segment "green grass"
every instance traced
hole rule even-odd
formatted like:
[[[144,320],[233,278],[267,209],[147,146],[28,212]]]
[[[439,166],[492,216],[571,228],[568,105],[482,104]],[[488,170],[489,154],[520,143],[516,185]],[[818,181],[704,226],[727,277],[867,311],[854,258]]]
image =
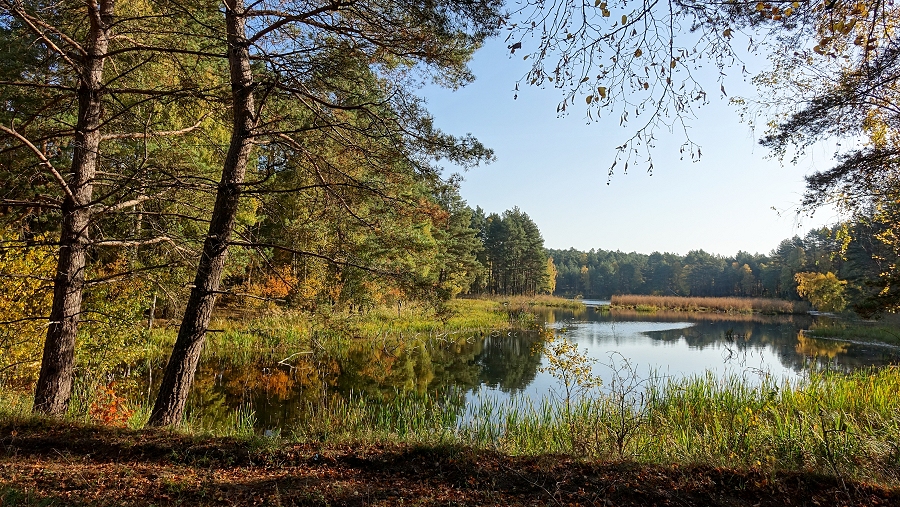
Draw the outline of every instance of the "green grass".
[[[826,320],[821,319],[812,325],[807,332],[811,337],[858,341],[881,342],[900,346],[900,318],[896,315],[890,315],[879,321]]]
[[[578,300],[546,295],[520,296],[505,296],[495,295],[493,296],[479,296],[479,300],[498,302],[509,307],[530,309],[535,307],[550,308],[562,308],[574,310],[583,310],[585,307],[583,303]]]
[[[580,458],[658,464],[705,464],[714,466],[816,472],[900,485],[900,396],[900,369],[891,368],[846,374],[811,370],[803,380],[788,382],[766,377],[754,384],[736,376],[721,379],[709,375],[682,379],[624,379],[610,390],[570,400],[551,395],[536,403],[518,396],[504,402],[478,397],[466,405],[461,392],[437,395],[397,391],[394,396],[374,398],[354,394],[348,399],[337,398],[307,406],[308,418],[281,439],[305,441],[354,442],[396,442],[437,445],[453,444],[492,449],[513,455],[564,454]],[[186,426],[182,431],[252,438],[251,423],[235,424],[214,430]]]
[[[602,460],[631,460],[641,463],[700,463],[718,466],[819,472],[900,485],[900,368],[890,368],[845,374],[811,370],[803,380],[788,382],[767,377],[752,383],[737,377],[715,378],[710,375],[685,379],[619,377],[616,385],[568,401],[554,395],[536,402],[516,396],[505,402],[479,398],[467,404],[462,392],[437,393],[398,390],[391,395],[351,394],[346,398],[335,395],[309,402],[304,410],[305,418],[283,434],[259,435],[252,406],[243,406],[209,423],[189,414],[179,431],[197,435],[222,436],[273,443],[289,440],[346,442],[361,441],[465,445],[523,455],[557,453]],[[210,334],[206,352],[237,363],[258,361],[261,356],[282,357],[311,346],[333,346],[350,341],[394,337],[463,336],[472,329],[508,328],[527,301],[461,300],[451,302],[448,311],[437,314],[423,306],[389,309],[311,319],[307,315],[286,313],[249,319],[221,320],[213,326],[222,331]],[[0,420],[31,420],[31,395],[0,386]],[[100,392],[97,385],[78,384],[68,419],[80,424],[91,422],[90,411]],[[139,428],[147,418],[149,400],[129,400],[130,415],[117,423]],[[162,358],[174,337],[174,330],[156,330],[145,350]]]
[[[846,374],[811,370],[804,379],[790,382],[765,377],[757,384],[735,376],[722,379],[709,375],[682,379],[624,379],[612,389],[567,401],[554,395],[535,403],[516,396],[505,402],[478,398],[466,405],[462,393],[428,394],[398,391],[394,395],[375,398],[354,394],[347,399],[336,397],[307,406],[308,418],[287,434],[260,435],[253,429],[253,411],[247,406],[226,417],[226,423],[216,428],[200,427],[189,419],[178,431],[196,435],[227,436],[274,445],[284,441],[367,442],[393,442],[440,445],[462,445],[496,450],[513,455],[564,454],[577,457],[611,461],[625,460],[651,464],[703,464],[720,467],[812,472],[895,485],[900,481],[900,368],[887,368]],[[21,402],[4,393],[0,398],[0,418],[24,417]]]
[[[232,364],[247,364],[264,360],[280,360],[298,352],[321,346],[329,348],[341,347],[354,340],[412,340],[422,338],[444,338],[465,337],[471,333],[531,326],[535,324],[533,314],[524,309],[507,305],[498,300],[470,299],[455,299],[438,309],[427,305],[415,303],[404,305],[401,309],[381,307],[362,313],[338,312],[323,316],[299,312],[272,313],[257,317],[237,318],[233,316],[213,320],[203,350],[207,358],[227,358]],[[154,330],[146,348],[146,359],[164,361],[177,335],[177,330],[172,327]]]
[[[34,506],[39,507],[54,505],[57,503],[52,499],[44,498],[44,497],[31,491],[25,490],[20,490],[13,487],[5,486],[0,486],[0,505],[21,506]]]
[[[203,350],[204,360],[236,366],[248,366],[294,359],[300,354],[314,353],[318,356],[331,357],[361,347],[389,347],[395,351],[417,346],[427,340],[436,339],[443,343],[470,340],[473,334],[534,325],[534,315],[522,309],[510,307],[497,300],[461,299],[450,301],[440,308],[418,303],[409,303],[399,308],[377,308],[364,313],[338,312],[324,315],[296,312],[278,312],[244,318],[233,313],[226,318],[217,318],[212,322]],[[111,417],[114,423],[140,428],[149,416],[151,400],[146,390],[146,371],[161,372],[177,336],[177,328],[164,326],[140,335],[140,358],[129,368],[124,367],[114,373],[118,379],[112,388],[118,397],[127,397],[124,407]],[[87,424],[99,421],[98,414],[111,405],[109,397],[101,397],[108,385],[89,375],[77,375],[67,417],[70,421]],[[186,414],[184,426],[188,432],[217,436],[239,436],[252,432],[255,416],[251,407],[243,407],[210,421],[203,421],[195,414]],[[0,418],[29,419],[33,397],[29,386],[0,386]],[[139,375],[122,376],[125,370],[134,370]]]
[[[23,391],[23,390],[4,385],[0,382],[0,418],[7,420],[25,420],[30,418],[33,401],[33,393]]]
[[[645,396],[631,399],[616,393],[577,399],[569,409],[561,401],[533,404],[521,401],[479,410],[490,413],[501,423],[493,423],[503,431],[498,436],[484,438],[489,433],[476,427],[482,420],[476,420],[467,436],[479,445],[493,445],[511,454],[562,453],[602,459],[629,459],[644,463],[701,463],[715,466],[814,471],[896,484],[900,479],[900,401],[900,372],[893,368],[849,375],[827,372],[811,372],[807,379],[792,383],[765,379],[761,385],[752,385],[737,377],[718,379],[710,376],[671,381],[649,382]]]

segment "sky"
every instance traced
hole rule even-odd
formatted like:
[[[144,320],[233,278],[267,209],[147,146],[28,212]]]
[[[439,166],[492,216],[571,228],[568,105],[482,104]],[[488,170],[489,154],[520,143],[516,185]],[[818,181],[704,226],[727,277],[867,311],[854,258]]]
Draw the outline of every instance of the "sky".
[[[573,107],[569,115],[559,118],[555,110],[563,95],[560,89],[523,86],[514,101],[515,81],[527,71],[527,63],[517,56],[510,58],[505,42],[494,39],[477,52],[470,66],[476,76],[476,81],[456,91],[429,86],[421,90],[438,127],[455,136],[470,133],[495,152],[496,162],[464,171],[460,194],[469,204],[497,214],[518,205],[540,227],[547,248],[603,249],[650,254],[655,251],[683,254],[698,249],[725,256],[742,251],[767,254],[785,239],[840,220],[831,210],[820,210],[810,218],[796,213],[804,188],[804,175],[830,167],[829,148],[818,147],[796,165],[768,158],[769,151],[760,145],[747,124],[741,123],[737,108],[722,97],[714,80],[703,83],[712,98],[691,123],[691,139],[702,147],[700,161],[679,160],[683,134],[658,131],[652,176],[643,168],[622,174],[621,163],[611,180],[606,174],[615,154],[615,147],[627,140],[632,131],[619,126],[617,118],[589,122],[584,109]],[[726,93],[755,96],[755,89],[736,75],[725,79]]]

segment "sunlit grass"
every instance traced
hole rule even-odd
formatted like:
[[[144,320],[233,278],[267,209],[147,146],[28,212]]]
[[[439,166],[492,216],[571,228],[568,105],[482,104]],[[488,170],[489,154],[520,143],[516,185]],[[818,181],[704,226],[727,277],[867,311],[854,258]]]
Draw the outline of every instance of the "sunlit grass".
[[[857,341],[883,342],[891,344],[900,345],[900,316],[894,315],[889,315],[882,320],[876,321],[830,320],[821,320],[814,323],[807,332],[811,337],[839,339]]]
[[[9,387],[0,383],[0,419],[16,421],[29,419],[31,416],[31,409],[33,402],[33,394],[22,389]]]
[[[627,379],[616,388],[595,391],[566,403],[561,394],[549,394],[542,399],[477,397],[467,402],[463,392],[425,393],[398,390],[392,395],[369,396],[352,392],[347,398],[335,395],[306,405],[304,418],[290,428],[258,429],[252,406],[244,405],[221,417],[216,424],[207,424],[189,415],[178,431],[199,436],[228,436],[246,440],[263,439],[268,441],[391,442],[461,445],[492,449],[514,455],[564,454],[584,458],[656,464],[706,464],[719,467],[816,472],[889,484],[900,483],[900,368],[890,368],[846,373],[810,370],[803,379],[790,381],[765,376],[752,380],[735,375],[722,378],[711,375],[683,378]],[[0,418],[9,421],[30,419],[28,396],[0,392]]]
[[[600,460],[633,460],[640,463],[701,463],[715,466],[812,471],[897,484],[900,480],[900,369],[888,368],[845,374],[812,370],[799,380],[703,376],[687,378],[619,378],[620,383],[566,400],[562,393],[548,394],[542,399],[477,397],[466,400],[465,393],[403,390],[377,395],[352,392],[346,397],[333,393],[305,401],[304,417],[285,428],[260,428],[253,407],[246,404],[208,420],[189,412],[179,431],[192,434],[253,439],[348,442],[352,441],[451,444],[494,449],[511,454],[557,453]],[[439,314],[424,306],[389,308],[317,319],[304,314],[285,313],[215,322],[205,352],[233,363],[256,362],[261,356],[282,358],[317,345],[339,348],[341,342],[390,336],[429,337],[464,335],[468,330],[510,326],[512,301],[459,300],[450,303],[450,310]],[[101,384],[78,383],[68,418],[76,423],[96,423]],[[0,419],[28,420],[32,396],[0,387]],[[122,412],[113,414],[114,423],[138,429],[149,415],[150,395],[145,393],[128,400]],[[175,337],[173,329],[158,329],[145,350],[164,352]]]
[[[809,304],[801,301],[791,301],[762,298],[712,297],[690,297],[639,295],[614,295],[611,299],[611,307],[633,309],[644,312],[651,312],[661,310],[668,310],[692,312],[713,312],[752,313],[757,312],[771,314],[782,314],[805,313],[810,309]]]
[[[848,374],[812,371],[802,380],[790,381],[765,377],[752,382],[738,376],[716,377],[711,374],[683,379],[634,379],[642,389],[601,391],[569,401],[551,394],[538,401],[516,396],[501,401],[491,397],[477,397],[466,403],[461,393],[429,394],[399,391],[393,396],[374,398],[353,394],[347,399],[337,397],[307,406],[308,417],[290,429],[277,433],[278,438],[340,442],[356,441],[449,444],[488,448],[515,455],[561,454],[601,460],[630,460],[641,463],[672,464],[707,464],[713,466],[818,472],[894,484],[900,481],[900,370],[890,368]],[[245,411],[217,430],[203,429],[201,433],[247,437],[252,431],[251,413]],[[201,431],[188,423],[181,431]]]
[[[574,310],[580,310],[585,308],[584,304],[579,300],[571,299],[548,295],[534,295],[530,296],[520,295],[514,296],[492,295],[486,295],[484,296],[479,296],[479,299],[489,301],[498,302],[504,305],[519,308],[531,308],[535,307],[554,308],[562,308]]]
[[[900,372],[893,368],[847,375],[830,372],[811,372],[807,379],[791,382],[765,378],[758,385],[736,376],[721,379],[710,376],[650,382],[641,395],[623,404],[615,392],[579,399],[567,414],[563,403],[548,398],[538,404],[522,400],[479,409],[479,413],[490,413],[493,421],[504,421],[500,438],[483,430],[484,421],[474,421],[465,435],[478,445],[495,446],[508,453],[563,453],[602,459],[628,459],[650,463],[703,463],[715,466],[791,470],[811,470],[894,483],[900,480],[900,399]]]
[[[438,308],[420,303],[409,303],[399,307],[381,307],[362,312],[336,312],[324,315],[287,311],[249,317],[230,316],[212,320],[203,351],[207,358],[226,358],[234,364],[245,364],[261,360],[278,360],[317,346],[335,347],[353,340],[368,340],[464,337],[473,333],[534,325],[534,316],[526,310],[504,304],[498,300],[472,299],[455,299]],[[146,357],[160,362],[168,352],[177,337],[177,328],[165,327],[153,331]]]

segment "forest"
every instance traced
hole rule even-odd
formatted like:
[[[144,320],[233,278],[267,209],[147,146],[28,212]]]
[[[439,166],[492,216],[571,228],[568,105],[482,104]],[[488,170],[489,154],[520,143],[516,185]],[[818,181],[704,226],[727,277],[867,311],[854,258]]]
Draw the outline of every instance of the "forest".
[[[607,298],[615,294],[637,294],[677,296],[724,297],[763,297],[794,300],[801,298],[798,288],[803,274],[831,275],[844,284],[840,290],[847,306],[860,315],[869,316],[896,309],[896,295],[891,283],[900,256],[879,238],[887,229],[875,219],[863,218],[811,231],[803,238],[797,236],[784,240],[768,254],[741,252],[728,257],[710,254],[702,250],[693,250],[684,255],[656,252],[645,254],[603,250],[582,251],[550,249],[546,252],[558,271],[554,294],[569,297],[575,296]]]
[[[865,317],[900,310],[900,145],[898,8],[892,0],[722,1],[430,0],[0,0],[0,501],[0,505],[235,504],[369,505],[424,504],[755,504],[824,503],[847,497],[847,505],[898,504],[898,368],[810,370],[795,380],[697,377],[642,377],[623,359],[604,392],[593,362],[560,328],[540,327],[534,308],[538,293],[601,298],[620,293],[817,299]],[[781,242],[770,254],[638,253],[546,249],[538,226],[521,205],[496,214],[462,199],[459,173],[493,161],[495,153],[472,135],[441,131],[420,92],[428,83],[454,90],[472,82],[471,58],[490,38],[502,38],[511,57],[527,62],[528,71],[508,89],[545,88],[560,93],[556,113],[610,118],[627,130],[627,139],[609,153],[609,173],[654,169],[654,150],[663,132],[683,134],[677,156],[697,161],[702,149],[690,139],[690,120],[724,84],[704,81],[701,66],[750,80],[760,92],[756,99],[732,99],[770,154],[789,164],[818,143],[838,141],[831,166],[808,174],[800,213],[832,205],[845,222]],[[477,398],[482,390],[519,391],[542,374],[560,382],[541,402]],[[784,352],[826,351],[828,360],[855,344],[820,343],[792,326]],[[728,321],[724,351],[752,347],[753,334]],[[297,416],[294,426],[261,427],[256,416],[265,407]],[[771,63],[772,67],[752,77],[741,71],[742,47]],[[555,300],[566,312],[589,314],[578,302]],[[757,325],[774,316],[726,315]]]

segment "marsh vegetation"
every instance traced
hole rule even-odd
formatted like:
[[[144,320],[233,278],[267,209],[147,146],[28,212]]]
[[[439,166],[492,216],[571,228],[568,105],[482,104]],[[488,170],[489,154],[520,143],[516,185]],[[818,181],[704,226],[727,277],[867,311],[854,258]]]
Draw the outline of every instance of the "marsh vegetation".
[[[634,309],[640,311],[650,311],[667,310],[691,312],[761,313],[770,314],[796,314],[805,313],[811,309],[808,303],[801,301],[790,301],[767,298],[711,297],[689,297],[642,295],[613,295],[611,299],[611,306],[626,309]]]

